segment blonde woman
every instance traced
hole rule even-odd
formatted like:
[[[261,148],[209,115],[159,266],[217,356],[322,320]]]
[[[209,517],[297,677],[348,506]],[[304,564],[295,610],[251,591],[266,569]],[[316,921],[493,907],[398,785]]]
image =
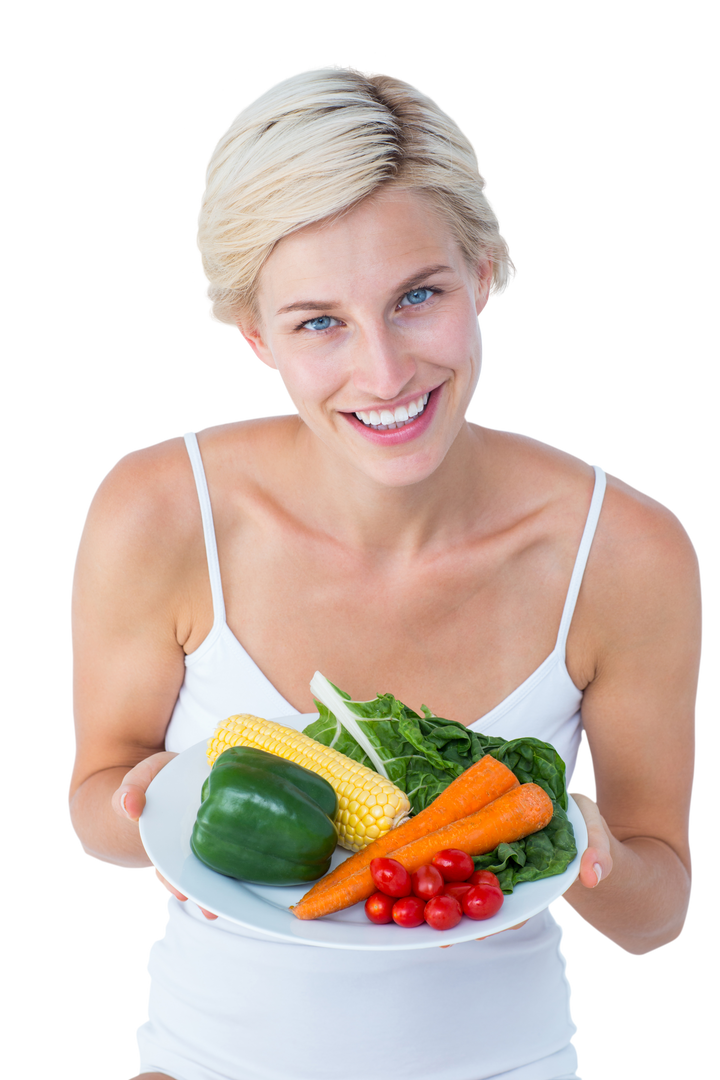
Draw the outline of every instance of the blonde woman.
[[[482,367],[478,320],[493,289],[504,285],[511,265],[468,141],[436,104],[401,81],[325,69],[289,79],[242,112],[214,152],[200,219],[200,244],[217,317],[238,327],[260,361],[278,370],[298,411],[294,415],[223,426],[136,452],[119,463],[100,488],[88,518],[77,565],[75,614],[78,753],[71,794],[74,824],[88,853],[126,866],[149,865],[137,831],[147,785],[173,755],[209,735],[218,719],[241,710],[270,718],[292,715],[301,729],[314,708],[308,681],[318,668],[360,700],[385,690],[492,735],[539,737],[555,743],[571,774],[583,726],[593,755],[598,802],[577,795],[590,839],[568,901],[592,926],[631,952],[647,952],[674,938],[682,927],[689,891],[688,817],[694,696],[698,658],[698,579],[692,546],[670,512],[598,469],[529,438],[470,425],[464,418]],[[488,1080],[546,1080],[577,1075],[559,930],[548,911],[499,936],[446,949],[363,953],[273,942],[201,910],[171,889],[169,925],[151,957],[150,1020],[139,1032],[142,1076],[183,1080]]]

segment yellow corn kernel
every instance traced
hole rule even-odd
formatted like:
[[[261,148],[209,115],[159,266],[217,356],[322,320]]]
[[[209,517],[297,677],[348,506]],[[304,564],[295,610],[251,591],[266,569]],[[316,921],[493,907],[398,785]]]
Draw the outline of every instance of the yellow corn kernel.
[[[221,722],[208,742],[207,758],[211,767],[221,752],[232,746],[254,746],[292,761],[324,777],[338,794],[338,810],[335,817],[339,845],[352,851],[358,851],[408,818],[411,807],[407,796],[389,780],[359,763],[295,730],[270,721],[247,714],[231,717]]]

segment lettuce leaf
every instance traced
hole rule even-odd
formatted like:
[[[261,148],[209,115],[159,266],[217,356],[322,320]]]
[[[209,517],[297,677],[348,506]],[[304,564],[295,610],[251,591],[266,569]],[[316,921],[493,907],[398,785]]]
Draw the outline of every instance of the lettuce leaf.
[[[534,782],[543,788],[553,801],[554,815],[547,827],[521,841],[500,845],[493,852],[475,858],[476,867],[488,869],[497,874],[504,892],[511,893],[516,884],[561,873],[575,857],[576,849],[572,827],[565,812],[568,806],[564,763],[552,745],[532,737],[507,741],[470,730],[458,722],[435,716],[424,706],[421,716],[390,694],[382,694],[370,701],[353,701],[345,692],[333,687],[342,697],[381,761],[389,779],[407,794],[414,814],[428,806],[460,773],[488,753],[510,768],[521,783]],[[324,703],[316,700],[320,717],[303,730],[308,736],[377,771],[366,752]]]

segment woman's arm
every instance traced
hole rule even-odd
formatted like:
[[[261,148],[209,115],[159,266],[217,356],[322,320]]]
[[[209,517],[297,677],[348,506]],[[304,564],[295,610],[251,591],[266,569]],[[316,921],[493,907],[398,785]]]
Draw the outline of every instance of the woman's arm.
[[[697,564],[692,546],[676,519],[665,509],[612,480],[598,531],[581,597],[575,647],[596,658],[583,699],[583,719],[596,775],[597,805],[581,796],[577,799],[589,825],[589,847],[583,857],[580,877],[565,897],[587,921],[631,953],[643,953],[674,939],[682,929],[690,892],[688,821],[694,752],[693,719],[700,649],[700,602]],[[602,872],[598,885],[596,867]]]
[[[149,866],[135,819],[141,813],[147,783],[172,755],[164,752],[164,737],[184,674],[183,642],[187,639],[194,612],[190,601],[195,564],[191,555],[202,541],[191,473],[180,440],[126,457],[101,485],[92,505],[80,545],[73,594],[74,681],[77,753],[70,791],[71,820],[88,854],[125,866]],[[115,810],[111,800],[128,771],[142,762],[124,802],[129,815],[120,815],[119,793]]]

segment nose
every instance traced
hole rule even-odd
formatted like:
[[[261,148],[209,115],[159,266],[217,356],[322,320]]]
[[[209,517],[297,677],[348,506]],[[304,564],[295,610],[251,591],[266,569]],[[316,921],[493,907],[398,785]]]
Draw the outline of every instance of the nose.
[[[362,335],[355,344],[355,354],[353,358],[353,382],[358,391],[380,400],[390,401],[400,395],[416,373],[417,365],[415,360],[406,345],[392,328],[383,324],[365,329]]]

